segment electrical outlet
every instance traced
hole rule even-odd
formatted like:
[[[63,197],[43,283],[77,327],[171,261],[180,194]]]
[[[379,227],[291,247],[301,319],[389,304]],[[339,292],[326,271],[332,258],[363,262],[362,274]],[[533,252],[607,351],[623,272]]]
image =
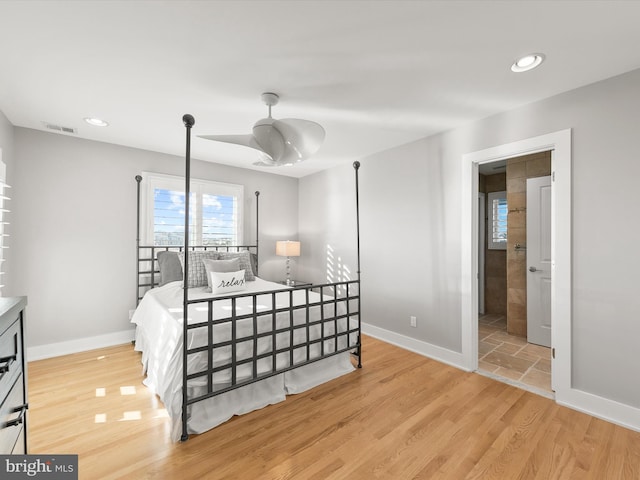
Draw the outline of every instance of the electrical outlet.
[[[413,327],[417,327],[417,320],[416,316],[410,316],[410,326]]]

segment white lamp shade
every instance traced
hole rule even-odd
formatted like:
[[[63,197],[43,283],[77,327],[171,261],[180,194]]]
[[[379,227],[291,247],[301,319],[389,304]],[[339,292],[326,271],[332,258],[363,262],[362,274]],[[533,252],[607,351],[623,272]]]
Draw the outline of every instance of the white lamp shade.
[[[286,257],[300,256],[300,242],[296,241],[276,241],[276,255],[279,256],[288,256]]]

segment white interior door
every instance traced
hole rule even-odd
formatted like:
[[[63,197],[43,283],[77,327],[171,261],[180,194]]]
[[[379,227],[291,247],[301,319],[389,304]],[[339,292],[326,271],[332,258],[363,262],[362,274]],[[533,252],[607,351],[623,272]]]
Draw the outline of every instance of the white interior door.
[[[527,339],[530,343],[551,347],[551,228],[551,176],[527,179],[527,220],[526,224],[527,234]]]

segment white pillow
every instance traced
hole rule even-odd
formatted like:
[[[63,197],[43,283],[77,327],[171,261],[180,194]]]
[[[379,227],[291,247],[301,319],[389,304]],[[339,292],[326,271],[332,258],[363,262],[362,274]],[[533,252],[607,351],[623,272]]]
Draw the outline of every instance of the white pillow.
[[[209,276],[212,293],[217,294],[229,293],[237,291],[241,291],[246,289],[245,272],[243,269],[235,272],[218,272],[210,271]]]
[[[207,291],[211,292],[211,281],[210,272],[235,272],[240,270],[239,259],[235,258],[230,260],[217,260],[203,259],[204,267],[205,265],[207,284]]]

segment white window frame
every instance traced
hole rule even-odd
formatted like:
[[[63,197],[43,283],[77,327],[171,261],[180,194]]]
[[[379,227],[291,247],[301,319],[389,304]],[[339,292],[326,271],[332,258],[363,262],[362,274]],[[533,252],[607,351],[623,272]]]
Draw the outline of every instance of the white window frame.
[[[503,240],[496,240],[494,235],[495,229],[495,220],[494,216],[496,212],[493,206],[494,201],[497,200],[504,199],[506,205],[507,191],[501,191],[497,192],[491,192],[487,194],[487,207],[488,223],[487,228],[487,248],[493,250],[507,250],[507,240],[506,236]],[[508,204],[507,206],[507,217],[508,215]]]
[[[184,177],[150,172],[142,172],[141,193],[141,242],[145,245],[153,245],[155,240],[154,229],[154,192],[156,188],[185,192],[185,182]],[[190,185],[190,192],[201,198],[202,194],[215,195],[233,196],[237,198],[236,206],[236,233],[237,245],[243,245],[244,237],[243,233],[244,215],[244,186],[241,185],[191,178]],[[190,240],[190,244],[202,245],[202,225],[201,218],[196,219],[195,231],[190,231],[190,239],[196,236],[195,244]],[[201,217],[201,210],[198,214],[196,205],[196,214]],[[191,204],[189,208],[194,208]]]

